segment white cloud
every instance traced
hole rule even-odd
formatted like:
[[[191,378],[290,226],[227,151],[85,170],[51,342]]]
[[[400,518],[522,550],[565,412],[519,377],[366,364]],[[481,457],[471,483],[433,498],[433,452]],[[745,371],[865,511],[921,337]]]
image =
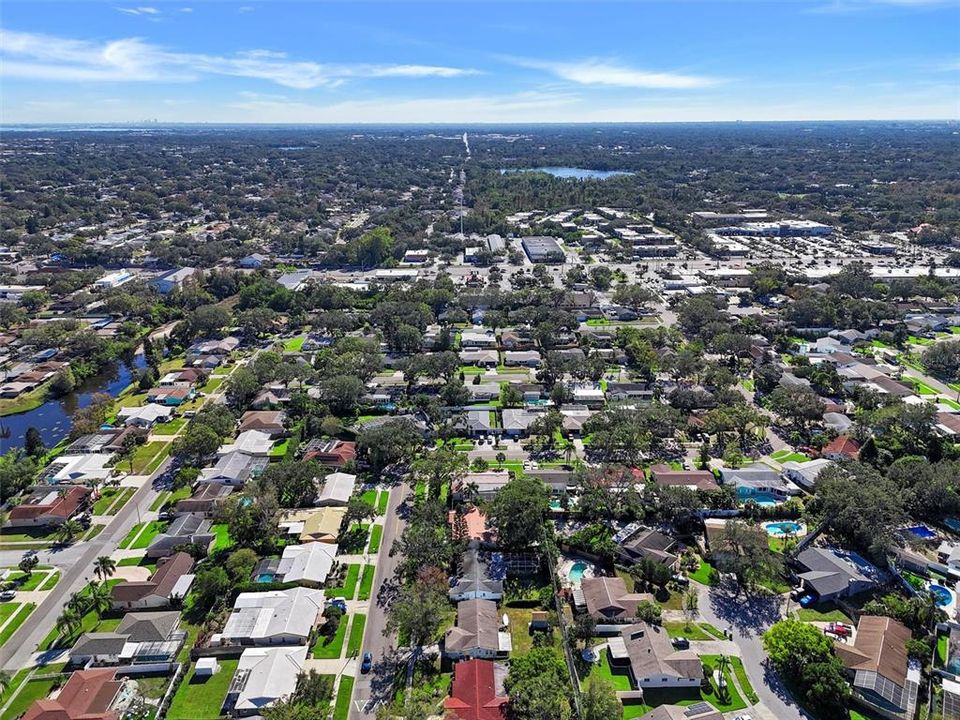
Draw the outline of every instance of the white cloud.
[[[181,7],[180,9],[179,7],[179,12],[184,13],[192,13],[194,8],[190,7]]]
[[[596,58],[568,62],[535,60],[524,58],[508,58],[508,61],[523,67],[546,71],[561,79],[581,85],[657,89],[693,89],[705,87],[722,82],[716,78],[671,72],[660,72],[630,67],[613,61]]]
[[[149,81],[186,82],[213,75],[260,79],[295,89],[334,87],[349,79],[360,78],[449,78],[477,74],[475,70],[443,66],[396,64],[325,64],[287,59],[286,54],[263,49],[254,49],[227,56],[170,51],[137,38],[129,38],[100,43],[0,29],[0,74],[7,77],[55,81]]]
[[[143,16],[155,16],[161,14],[158,8],[147,6],[142,6],[140,7],[120,7],[114,8],[119,12],[132,15]]]

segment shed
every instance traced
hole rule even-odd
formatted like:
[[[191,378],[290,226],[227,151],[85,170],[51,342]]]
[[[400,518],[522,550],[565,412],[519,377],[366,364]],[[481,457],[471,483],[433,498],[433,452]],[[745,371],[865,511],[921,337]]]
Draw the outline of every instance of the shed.
[[[194,675],[200,677],[207,677],[216,674],[220,669],[218,661],[215,657],[202,657],[197,660],[195,668]]]

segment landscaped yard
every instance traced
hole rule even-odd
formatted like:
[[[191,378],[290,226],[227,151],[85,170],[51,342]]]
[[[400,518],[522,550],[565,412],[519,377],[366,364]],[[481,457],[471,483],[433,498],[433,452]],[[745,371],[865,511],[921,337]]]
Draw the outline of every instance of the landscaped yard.
[[[233,540],[229,532],[229,528],[227,524],[216,524],[211,527],[211,531],[215,534],[216,538],[210,552],[212,553],[229,547],[233,544]]]
[[[300,335],[287,340],[284,345],[284,350],[288,352],[299,352],[301,349],[306,339],[306,335]]]
[[[187,418],[176,418],[165,423],[158,425],[153,428],[152,432],[157,435],[164,436],[169,436],[176,435],[187,423]]]
[[[713,570],[712,566],[704,560],[701,559],[698,569],[694,572],[688,573],[688,577],[692,580],[704,585],[710,585],[710,577]]]
[[[130,487],[123,488],[119,487],[108,487],[103,490],[100,498],[93,504],[93,515],[114,515],[126,504],[136,491],[136,488]]]
[[[759,702],[759,698],[753,689],[740,657],[730,656],[730,660],[739,684],[747,698],[747,701],[751,704],[755,704]]]
[[[785,449],[783,449],[770,454],[770,458],[781,464],[787,462],[807,462],[810,458],[804,454]]]
[[[333,717],[334,720],[347,720],[349,713],[354,681],[352,677],[342,675],[336,699]]]
[[[383,490],[378,492],[376,507],[377,513],[381,515],[385,514],[388,506],[389,498],[389,491]],[[960,405],[958,405],[958,409],[960,409]]]
[[[195,664],[188,673],[175,693],[166,717],[170,720],[213,720],[221,716],[220,710],[239,661],[219,659],[220,671],[207,678],[195,678]]]
[[[201,392],[208,394],[216,391],[224,381],[224,377],[211,377],[205,385],[201,388]]]
[[[35,677],[22,684],[18,693],[2,715],[0,715],[0,720],[13,720],[21,715],[37,700],[43,699],[49,695],[58,680],[62,683],[68,679],[68,675],[52,674],[48,677],[39,678]],[[36,674],[42,674],[42,669]]]
[[[379,552],[383,531],[383,525],[372,525],[370,537],[369,548],[370,554],[375,554]]]
[[[347,657],[353,657],[358,655],[363,643],[366,615],[358,613],[353,618],[351,625],[349,637],[347,644]]]
[[[170,443],[163,441],[152,441],[144,444],[137,448],[133,456],[132,470],[132,474],[148,474],[152,472],[169,452],[170,448]],[[121,461],[120,465],[121,469],[130,469],[130,465],[128,461]]]
[[[131,557],[122,559],[117,562],[118,567],[138,566],[147,568],[152,574],[156,569],[156,561],[151,561],[144,556],[140,557]]]
[[[167,521],[160,521],[158,520],[140,524],[134,528],[140,527],[141,531],[133,538],[127,547],[131,549],[144,549],[148,547],[150,543],[167,525]]]
[[[314,658],[321,659],[335,659],[341,656],[344,640],[349,622],[349,617],[344,615],[341,619],[338,627],[334,635],[330,637],[320,635],[313,646],[311,651]]]
[[[357,584],[360,572],[360,564],[348,564],[343,584],[339,587],[329,588],[325,589],[325,597],[343,597],[346,599],[353,599],[355,594]]]
[[[0,632],[0,646],[1,648],[36,608],[36,603],[30,603],[22,604],[16,603],[12,604],[16,606],[12,615]],[[8,604],[4,604],[1,608]]]
[[[152,511],[159,511],[166,505],[173,506],[180,500],[185,499],[191,496],[192,490],[191,486],[186,486],[173,491],[164,491],[158,494],[157,498],[154,500],[149,509]]]
[[[799,608],[796,612],[797,619],[804,622],[835,622],[852,623],[851,619],[841,610],[831,605],[825,605],[822,609],[806,608]]]
[[[23,592],[31,591],[39,589],[51,589],[59,577],[59,571],[49,566],[44,566],[38,565],[33,571],[28,580],[26,574],[21,571],[17,570],[10,572],[6,579],[7,582],[12,582],[17,583],[15,590]],[[51,575],[56,579],[51,583],[45,582]],[[49,585],[50,586],[41,588],[41,585]],[[2,615],[0,615],[0,622],[2,622]]]
[[[600,661],[591,665],[590,674],[596,674],[612,683],[616,690],[621,691],[628,691],[633,689],[631,684],[630,675],[628,668],[611,667],[609,663],[609,653],[605,647],[600,653]],[[582,679],[582,684],[585,684],[589,674]]]
[[[664,628],[667,632],[669,637],[673,638],[678,637],[684,637],[689,640],[696,641],[709,641],[719,639],[723,639],[723,633],[708,623],[704,622],[695,622],[687,623],[683,621],[676,622],[667,622],[663,624]]]
[[[375,572],[375,566],[365,564],[360,582],[357,598],[359,600],[368,600],[370,597],[374,580]]]

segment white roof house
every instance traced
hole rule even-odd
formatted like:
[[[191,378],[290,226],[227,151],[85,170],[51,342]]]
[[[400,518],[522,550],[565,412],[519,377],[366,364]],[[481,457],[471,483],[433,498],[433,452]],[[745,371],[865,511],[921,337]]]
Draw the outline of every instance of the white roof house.
[[[239,595],[220,635],[220,640],[235,643],[245,642],[256,645],[276,645],[280,644],[297,645],[306,643],[324,605],[324,592],[320,590],[299,587],[283,591],[252,592]]]
[[[225,701],[225,706],[232,706],[232,713],[237,716],[259,715],[262,710],[277,701],[291,696],[295,691],[299,675],[304,670],[308,648],[304,646],[291,647],[265,648],[249,648],[244,650],[240,658]]]
[[[92,453],[80,455],[61,456],[52,461],[46,470],[44,477],[51,483],[75,483],[96,481],[107,479],[113,470],[105,465],[111,460],[111,455],[104,453]]]
[[[323,584],[334,564],[339,545],[326,543],[314,542],[300,545],[289,545],[284,550],[277,569],[277,574],[283,577],[283,582],[298,582],[305,581]]]
[[[319,506],[328,505],[347,505],[350,498],[353,494],[356,482],[356,475],[339,472],[335,472],[327,475],[324,480],[323,488],[316,500],[315,504]]]
[[[149,427],[156,423],[168,420],[173,414],[173,408],[153,403],[138,407],[129,407],[121,408],[118,413],[118,417],[123,420],[126,425],[135,425],[141,427]]]
[[[825,458],[819,458],[801,462],[789,461],[782,463],[783,469],[788,478],[797,484],[808,489],[812,489],[815,485],[817,478],[821,472],[833,464],[833,461]]]
[[[217,454],[222,456],[234,452],[241,452],[249,455],[264,456],[268,456],[273,443],[270,434],[257,430],[248,430],[238,434],[236,438],[232,444],[222,446],[218,449]]]

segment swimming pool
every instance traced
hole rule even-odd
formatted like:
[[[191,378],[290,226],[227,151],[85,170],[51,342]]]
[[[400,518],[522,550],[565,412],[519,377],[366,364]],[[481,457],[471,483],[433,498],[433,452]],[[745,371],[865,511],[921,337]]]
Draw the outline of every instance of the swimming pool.
[[[780,522],[768,523],[764,526],[767,533],[772,536],[779,537],[787,535],[797,535],[805,532],[805,526],[801,523],[790,521],[784,521]]]
[[[571,566],[568,572],[568,578],[571,582],[578,583],[582,581],[584,574],[589,567],[588,563],[581,561],[576,561]]]
[[[780,501],[777,497],[770,493],[764,492],[756,492],[752,493],[746,492],[737,494],[740,501],[745,503],[751,501],[762,506],[771,506],[779,504]]]
[[[952,530],[960,532],[960,519],[950,517],[943,520],[944,524]]]
[[[921,539],[927,540],[936,538],[937,536],[935,532],[923,525],[916,526],[905,528],[906,531]]]
[[[550,508],[553,510],[562,510],[563,508],[561,500],[557,498],[550,499]]]
[[[261,583],[270,583],[274,581],[275,577],[274,573],[261,573],[256,577],[256,582]]]
[[[949,605],[953,599],[953,594],[949,589],[941,585],[932,583],[928,586],[928,590],[936,599],[936,605],[939,607],[943,607]]]

